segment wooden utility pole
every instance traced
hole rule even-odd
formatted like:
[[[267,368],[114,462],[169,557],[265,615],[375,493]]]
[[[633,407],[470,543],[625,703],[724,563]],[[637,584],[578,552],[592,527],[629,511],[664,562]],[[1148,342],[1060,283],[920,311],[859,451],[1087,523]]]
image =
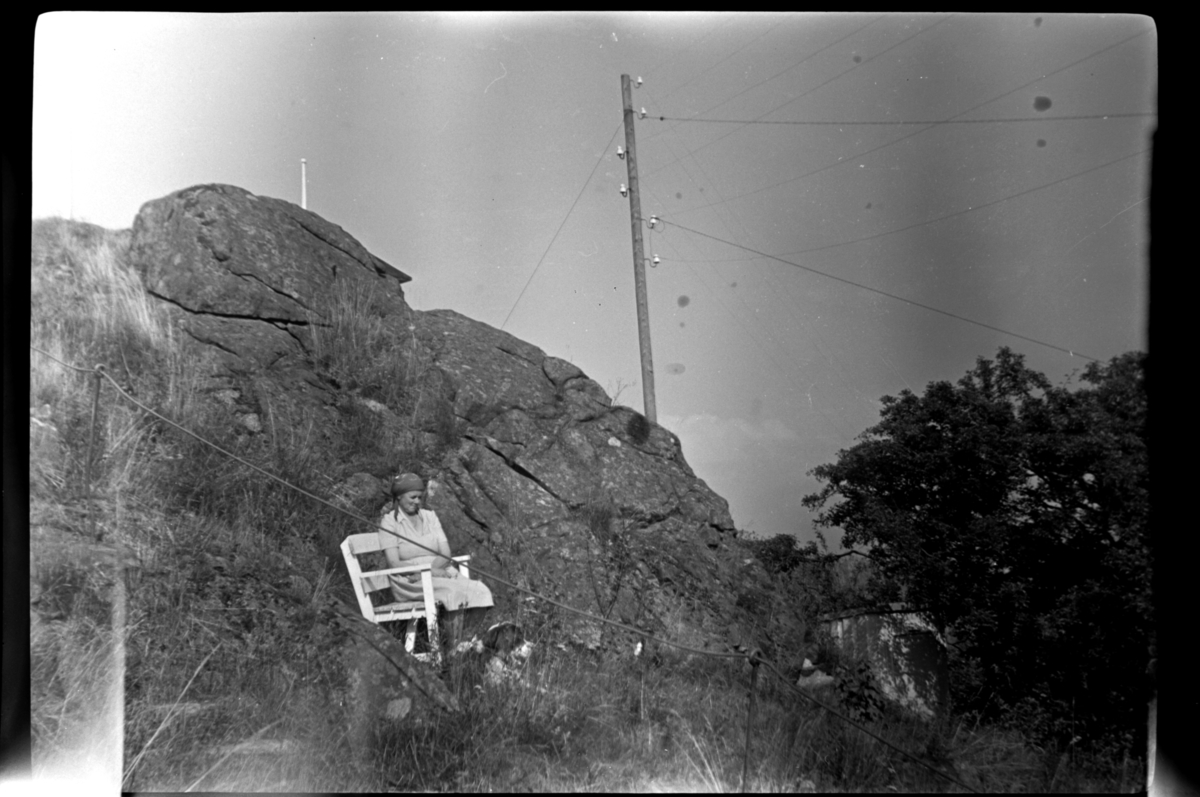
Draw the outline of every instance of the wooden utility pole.
[[[636,162],[635,137],[631,82],[628,74],[621,75],[626,145],[626,154],[629,184],[628,189],[630,198],[636,299],[643,392],[643,413],[650,422],[656,423],[656,411],[645,271],[645,263],[641,225],[642,221]]]

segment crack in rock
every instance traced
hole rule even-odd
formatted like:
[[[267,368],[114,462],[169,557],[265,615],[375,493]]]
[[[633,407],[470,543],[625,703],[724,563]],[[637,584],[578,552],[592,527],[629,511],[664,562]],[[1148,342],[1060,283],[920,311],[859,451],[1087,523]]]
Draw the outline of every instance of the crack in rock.
[[[481,441],[485,448],[500,457],[503,462],[514,472],[532,482],[565,507],[570,507],[570,502],[558,495],[536,476],[496,447],[498,443],[491,438],[486,437]]]
[[[310,322],[283,318],[274,318],[255,315],[248,315],[201,310],[188,307],[176,300],[147,289],[147,293],[162,301],[166,302],[186,312],[190,315],[243,320],[257,321],[274,325],[279,328],[286,326],[314,326]]]
[[[359,256],[336,243],[328,239],[311,227],[295,216],[289,214],[292,219],[304,230],[325,244],[345,254],[355,261],[374,272],[378,273],[378,269],[372,264],[364,262]]]
[[[256,274],[247,272],[246,273],[229,270],[232,275],[257,282],[273,292],[294,302],[307,312],[314,312],[307,306],[297,297],[272,285]]]

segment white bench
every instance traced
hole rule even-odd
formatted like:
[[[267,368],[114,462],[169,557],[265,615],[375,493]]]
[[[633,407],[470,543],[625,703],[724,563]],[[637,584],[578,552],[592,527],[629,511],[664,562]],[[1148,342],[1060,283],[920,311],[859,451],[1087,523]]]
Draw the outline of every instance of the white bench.
[[[433,592],[431,564],[413,565],[363,572],[357,556],[384,551],[387,546],[379,533],[364,533],[348,536],[340,545],[363,618],[373,623],[404,622],[408,625],[405,632],[405,649],[419,659],[439,663],[440,655],[436,605]],[[423,598],[409,602],[390,602],[377,606],[371,603],[370,593],[386,589],[390,589],[388,576],[419,573]],[[414,654],[417,622],[421,617],[426,620],[430,654]],[[464,577],[469,577],[469,555],[451,557]]]

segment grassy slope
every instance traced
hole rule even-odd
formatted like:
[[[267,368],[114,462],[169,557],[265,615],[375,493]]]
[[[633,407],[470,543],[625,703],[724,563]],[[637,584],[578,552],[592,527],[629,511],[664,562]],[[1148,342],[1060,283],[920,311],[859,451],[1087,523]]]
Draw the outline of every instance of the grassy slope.
[[[749,669],[744,663],[686,660],[664,651],[655,661],[557,650],[553,632],[557,619],[549,608],[520,618],[541,645],[527,666],[528,684],[480,689],[474,674],[452,667],[445,679],[463,707],[462,713],[414,712],[404,722],[374,726],[369,746],[350,740],[354,720],[340,634],[324,618],[329,601],[350,595],[334,545],[351,528],[337,516],[156,422],[103,385],[92,455],[96,537],[92,537],[85,498],[91,403],[90,379],[31,351],[31,597],[35,774],[89,771],[132,790],[278,790],[310,792],[410,789],[515,790],[725,790],[739,787],[743,762]],[[185,344],[161,309],[148,300],[124,259],[129,234],[50,218],[33,223],[32,345],[83,367],[102,362],[138,400],[290,480],[319,489],[323,467],[310,442],[273,432],[237,436],[223,410],[200,400],[209,363]],[[751,785],[760,790],[932,790],[944,785],[932,775],[801,700],[765,672],[760,679],[751,753]],[[992,791],[1130,789],[1140,784],[1137,766],[1075,760],[1032,748],[1014,734],[950,723],[937,729],[885,709],[873,727],[902,746],[949,767],[974,787]],[[341,304],[332,333],[319,343],[320,357],[339,378],[398,384],[396,360],[366,314],[348,311],[364,297],[335,297]],[[379,430],[350,429],[361,441],[374,441]],[[410,396],[379,397],[399,411]],[[404,451],[410,461],[432,452]],[[836,703],[833,689],[819,695]]]

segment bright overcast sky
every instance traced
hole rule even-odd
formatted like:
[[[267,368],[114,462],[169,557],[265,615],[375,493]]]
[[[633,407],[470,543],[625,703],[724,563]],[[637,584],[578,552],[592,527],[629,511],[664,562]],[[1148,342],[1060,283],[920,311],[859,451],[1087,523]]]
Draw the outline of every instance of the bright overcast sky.
[[[405,293],[415,309],[449,308],[505,330],[579,366],[626,405],[642,409],[628,200],[618,192],[628,167],[615,153],[624,142],[620,75],[643,78],[632,99],[648,116],[635,122],[643,214],[664,221],[646,234],[649,307],[659,422],[680,435],[688,463],[729,502],[739,529],[812,537],[812,519],[799,500],[819,485],[807,474],[878,420],[879,397],[960,375],[1004,344],[1026,355],[1027,363],[1059,382],[1088,362],[1056,347],[1102,359],[1146,346],[1148,154],[1156,109],[1157,36],[1151,19],[1129,15],[514,13],[481,14],[171,14],[57,13],[40,18],[35,47],[33,215],[74,217],[112,228],[130,227],[141,203],[197,183],[230,183],[259,194],[300,202],[300,158],[308,159],[307,206],[413,277]]]

